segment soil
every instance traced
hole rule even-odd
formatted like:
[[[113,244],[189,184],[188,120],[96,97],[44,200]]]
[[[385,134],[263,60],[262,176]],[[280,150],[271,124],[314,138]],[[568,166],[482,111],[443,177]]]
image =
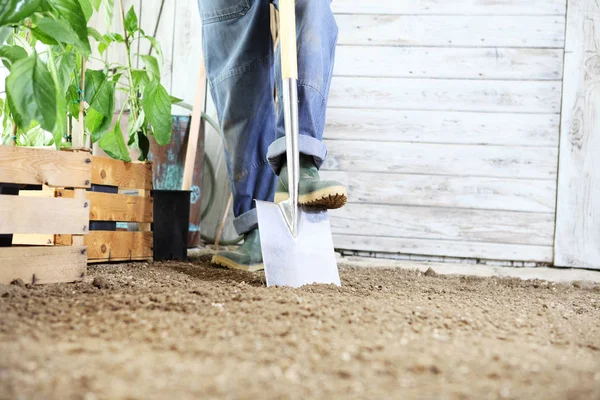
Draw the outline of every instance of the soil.
[[[347,398],[528,399],[600,399],[600,287],[593,284],[554,284],[541,281],[450,276],[395,269],[341,269],[343,287],[310,286],[299,289],[264,287],[264,275],[213,268],[204,256],[189,263],[139,263],[91,267],[84,282],[42,286],[0,286],[0,398],[65,399]]]

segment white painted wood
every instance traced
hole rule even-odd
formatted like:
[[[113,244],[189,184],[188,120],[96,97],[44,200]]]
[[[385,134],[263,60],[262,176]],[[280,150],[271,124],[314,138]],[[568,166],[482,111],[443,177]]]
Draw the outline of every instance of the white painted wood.
[[[365,14],[416,15],[420,14],[429,15],[513,15],[548,15],[552,14],[565,15],[565,0],[460,0],[453,1],[441,0],[406,0],[402,1],[394,0],[363,1],[351,0],[334,0],[331,5],[335,13],[342,14]]]
[[[538,47],[561,48],[564,44],[564,16],[429,16],[363,15],[342,15],[335,16],[340,30],[338,44],[369,45],[412,46],[484,47],[496,46],[501,47]]]
[[[466,241],[432,239],[383,237],[375,237],[363,235],[343,234],[333,234],[334,245],[337,249],[346,250],[387,253],[418,254],[449,257],[459,257],[494,260],[512,260],[546,262],[552,262],[552,246],[510,244]]]
[[[337,47],[334,76],[356,76],[418,78],[495,79],[536,80],[556,80],[562,77],[563,50],[558,49],[494,48],[429,48],[373,46],[342,46]]]
[[[556,176],[557,149],[497,146],[472,146],[413,143],[342,141],[325,140],[329,153],[322,169],[355,172],[369,172],[438,175],[445,175],[469,177],[499,177],[525,179],[538,179],[553,180]],[[398,192],[398,196],[402,196],[403,192]]]
[[[176,0],[174,30],[173,63],[171,94],[174,96],[182,99],[189,104],[193,104],[194,100],[197,74],[201,54],[200,50],[202,46],[201,25],[197,0]]]
[[[565,55],[564,93],[560,159],[557,220],[555,250],[555,264],[559,266],[591,268],[600,269],[600,23],[600,7],[596,1],[588,0],[570,0],[568,10],[567,45]]]
[[[370,204],[348,204],[344,207],[329,213],[336,218],[331,218],[332,232],[336,234],[360,235],[380,237],[390,237],[485,242],[552,246],[554,237],[554,218],[552,214],[481,210],[432,207],[401,206]]]
[[[349,202],[353,203],[452,207],[461,208],[537,212],[553,214],[555,210],[556,180],[536,180],[450,176],[370,173],[363,172],[323,171],[322,178],[337,180],[347,186]]]
[[[479,144],[483,145],[557,147],[558,141],[560,116],[551,114],[533,114],[458,112],[442,112],[366,109],[350,109],[330,107],[327,112],[327,120],[325,138],[339,140],[387,141],[462,144]]]
[[[370,78],[333,77],[329,101],[329,107],[366,108],[413,110],[463,111],[538,113],[558,113],[560,109],[560,98],[561,86],[560,81],[498,81],[427,79]]]

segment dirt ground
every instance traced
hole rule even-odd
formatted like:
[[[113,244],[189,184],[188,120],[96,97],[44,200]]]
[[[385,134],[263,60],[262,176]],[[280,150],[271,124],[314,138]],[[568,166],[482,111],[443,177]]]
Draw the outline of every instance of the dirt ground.
[[[42,286],[0,286],[0,399],[134,399],[279,398],[560,399],[600,399],[600,286],[580,283],[566,285],[508,279],[452,277],[395,269],[341,269],[343,287],[313,286],[298,289],[264,287],[264,275],[212,268],[204,256],[189,263],[145,263],[91,267],[84,283]]]

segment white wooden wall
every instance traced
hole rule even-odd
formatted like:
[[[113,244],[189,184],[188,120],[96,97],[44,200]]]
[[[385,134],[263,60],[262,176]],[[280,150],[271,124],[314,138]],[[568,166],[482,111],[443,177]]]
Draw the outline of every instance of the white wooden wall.
[[[328,176],[342,181],[349,186],[349,205],[331,215],[336,244],[339,248],[365,251],[507,260],[552,262],[553,249],[565,10],[565,0],[459,0],[451,2],[440,0],[375,1],[335,0],[333,5],[340,32],[325,138],[331,154],[325,166]]]

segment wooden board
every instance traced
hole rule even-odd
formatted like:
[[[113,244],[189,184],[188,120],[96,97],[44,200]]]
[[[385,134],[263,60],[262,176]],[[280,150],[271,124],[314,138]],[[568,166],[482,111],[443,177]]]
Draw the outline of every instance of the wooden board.
[[[89,225],[89,204],[86,200],[74,199],[44,198],[0,195],[0,229],[0,233],[17,233],[56,234],[60,233],[79,234],[87,233]]]
[[[341,250],[359,251],[385,253],[423,255],[447,257],[469,258],[495,260],[552,262],[552,246],[525,245],[483,242],[450,240],[388,237],[347,234],[342,235],[334,234],[333,238],[335,248]]]
[[[329,152],[323,170],[341,170],[351,172],[370,172],[416,174],[491,177],[507,177],[521,179],[555,179],[556,171],[557,149],[549,148],[516,147],[500,146],[472,146],[411,143],[342,141],[338,140],[324,140]]]
[[[349,202],[353,203],[451,207],[456,208],[519,211],[555,214],[556,180],[536,180],[478,177],[447,176],[400,174],[388,174],[361,172],[356,173],[339,171],[322,171],[321,178],[340,181],[347,187]]]
[[[552,14],[565,15],[566,0],[458,0],[454,1],[440,0],[406,0],[402,1],[394,0],[363,1],[349,0],[336,0],[332,2],[333,12],[340,14],[381,14],[416,15],[420,14],[447,15],[514,15],[518,16],[527,15],[547,15]]]
[[[600,7],[596,1],[588,0],[570,0],[567,18],[568,23],[566,48],[562,128],[558,190],[558,200],[555,254],[555,262],[557,266],[590,268],[600,269],[600,95],[600,59],[598,51],[600,40]]]
[[[557,147],[558,143],[560,115],[550,114],[534,114],[459,112],[435,112],[421,111],[333,108],[327,110],[327,122],[325,132],[325,139],[346,140],[436,143],[445,144],[470,144],[512,146]]]
[[[134,196],[119,194],[115,194],[87,191],[86,196],[90,203],[90,220],[97,221],[143,222],[153,222],[153,199],[150,197]],[[73,191],[61,189],[57,191],[57,197],[69,198],[73,198]]]
[[[54,234],[14,234],[12,241],[12,245],[41,245],[46,246],[54,244]],[[19,190],[19,196],[30,197],[40,197],[53,198],[55,195],[56,189],[43,186],[42,190]]]
[[[84,243],[88,249],[88,261],[100,260],[107,261],[142,260],[151,260],[153,256],[153,232],[148,232],[107,231],[92,231],[84,237]],[[69,245],[71,241],[70,235],[57,235],[56,240],[57,244]]]
[[[337,46],[334,75],[339,76],[425,78],[478,79],[544,80],[562,79],[563,50],[559,49],[503,48],[448,48],[365,46]]]
[[[562,48],[564,44],[564,16],[450,16],[432,15],[428,16],[410,15],[403,16],[391,15],[342,15],[335,16],[339,29],[338,43],[344,45],[426,46],[467,47],[525,47]]]
[[[53,247],[13,247],[0,249],[0,284],[8,284],[16,279],[22,279],[25,283],[44,284],[50,283],[69,282],[81,280],[85,277],[87,257],[85,247],[73,247],[55,246]]]
[[[554,214],[548,214],[447,208],[382,205],[372,204],[348,204],[343,208],[330,213],[332,232],[336,234],[360,235],[380,237],[396,237],[405,238],[465,241],[552,246],[554,236]]]
[[[85,188],[90,187],[91,173],[91,158],[90,154],[83,152],[60,151],[7,146],[0,146],[0,182],[5,183],[31,184],[33,185],[44,184],[51,187],[74,187]]]
[[[93,157],[92,164],[92,184],[117,186],[121,188],[140,189],[152,189],[152,167],[151,163],[130,162],[126,162],[105,157]]]
[[[360,77],[333,77],[329,101],[330,107],[412,110],[465,111],[496,112],[535,113],[559,113],[561,101],[561,85],[559,81],[517,81],[421,79],[380,78]]]

